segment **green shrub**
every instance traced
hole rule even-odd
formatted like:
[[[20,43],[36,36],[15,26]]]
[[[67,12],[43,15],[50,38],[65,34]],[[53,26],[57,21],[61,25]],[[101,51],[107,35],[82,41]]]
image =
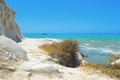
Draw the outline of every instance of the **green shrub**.
[[[76,41],[70,40],[66,40],[64,41],[59,43],[47,44],[40,46],[40,48],[45,49],[43,50],[47,51],[48,55],[52,56],[54,58],[58,59],[59,63],[62,65],[69,67],[76,67],[80,65],[80,61],[78,57],[77,52],[79,51],[78,42]]]

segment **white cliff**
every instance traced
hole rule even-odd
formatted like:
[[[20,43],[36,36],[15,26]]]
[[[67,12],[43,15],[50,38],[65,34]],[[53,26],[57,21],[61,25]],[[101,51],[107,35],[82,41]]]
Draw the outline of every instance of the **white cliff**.
[[[22,35],[19,28],[16,23],[15,20],[15,13],[12,9],[7,6],[4,0],[0,0],[0,80],[5,79],[3,78],[8,77],[9,73],[7,72],[15,71],[16,69],[17,64],[20,60],[21,61],[27,60],[27,58],[25,50],[20,47],[16,42],[21,41],[22,37]]]
[[[26,60],[27,59],[26,54],[26,52],[14,41],[20,41],[22,39],[22,35],[19,28],[16,23],[15,20],[15,12],[10,8],[9,8],[5,2],[5,0],[0,0],[0,61],[7,59],[9,62],[9,60],[13,60],[18,58]]]
[[[3,35],[16,41],[20,41],[22,37],[22,35],[18,26],[16,22],[15,21],[15,11],[14,11],[10,8],[8,7],[4,0],[0,0],[0,35]]]

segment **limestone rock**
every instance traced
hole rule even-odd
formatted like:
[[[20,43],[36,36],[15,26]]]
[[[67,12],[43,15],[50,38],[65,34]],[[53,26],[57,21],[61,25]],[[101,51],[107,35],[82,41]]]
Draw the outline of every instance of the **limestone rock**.
[[[22,35],[18,26],[16,22],[15,21],[15,11],[14,11],[6,5],[5,1],[4,0],[0,0],[0,35],[3,35],[12,39],[16,41],[21,41],[22,37]]]
[[[109,54],[109,55],[113,61],[112,60],[111,65],[120,65],[120,53],[112,53],[114,54]]]
[[[23,71],[18,71],[14,73],[11,78],[13,78],[10,80],[22,80],[20,79],[25,80],[29,80],[29,76],[31,75],[31,72]]]
[[[26,60],[27,58],[26,53],[17,43],[10,39],[4,36],[0,36],[0,61],[7,61],[21,59]]]
[[[120,59],[117,60],[111,63],[111,65],[120,65]]]

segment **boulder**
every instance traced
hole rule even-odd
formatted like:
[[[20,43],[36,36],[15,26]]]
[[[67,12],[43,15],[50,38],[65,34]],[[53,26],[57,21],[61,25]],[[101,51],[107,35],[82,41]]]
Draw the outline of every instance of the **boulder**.
[[[20,44],[18,44],[14,41],[11,39],[4,36],[0,36],[0,61],[9,61],[13,60],[14,61],[20,59],[27,60],[26,52],[18,45]]]

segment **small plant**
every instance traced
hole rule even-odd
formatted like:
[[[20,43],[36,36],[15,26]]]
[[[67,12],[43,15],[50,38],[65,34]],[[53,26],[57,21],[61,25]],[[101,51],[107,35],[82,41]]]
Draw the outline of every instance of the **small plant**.
[[[79,60],[77,52],[79,51],[79,46],[77,41],[70,40],[66,40],[64,41],[59,43],[47,44],[40,46],[40,48],[44,49],[48,54],[49,55],[53,57],[54,58],[58,59],[59,63],[62,65],[69,67],[76,67],[80,65],[80,60]]]

